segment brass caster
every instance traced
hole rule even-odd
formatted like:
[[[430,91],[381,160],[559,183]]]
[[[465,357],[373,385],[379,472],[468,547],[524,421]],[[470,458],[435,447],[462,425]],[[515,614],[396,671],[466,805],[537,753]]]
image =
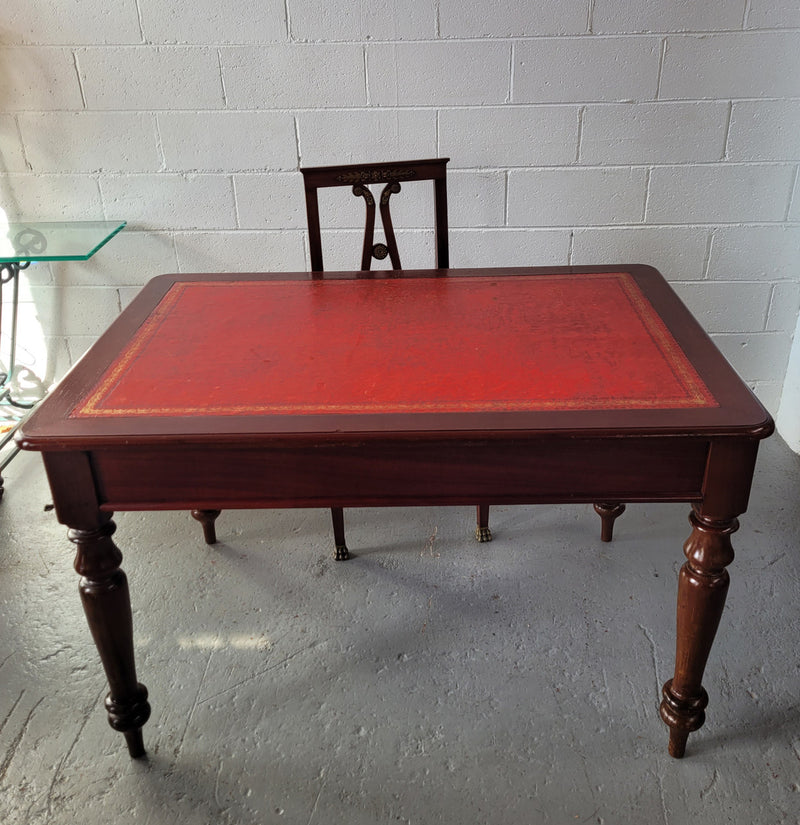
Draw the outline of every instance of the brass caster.
[[[480,543],[488,542],[492,541],[492,535],[491,531],[489,527],[477,527],[475,533],[476,540]]]
[[[346,545],[342,544],[343,545],[335,545],[334,560],[341,561],[350,559],[350,555],[348,549]]]

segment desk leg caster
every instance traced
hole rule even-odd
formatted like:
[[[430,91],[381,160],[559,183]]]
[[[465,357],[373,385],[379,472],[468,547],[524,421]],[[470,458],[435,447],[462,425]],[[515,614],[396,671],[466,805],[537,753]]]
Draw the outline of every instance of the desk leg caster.
[[[593,505],[595,511],[601,518],[601,541],[606,542],[611,542],[613,538],[613,529],[616,518],[622,514],[626,508],[624,504],[616,503],[598,503]]]
[[[203,530],[205,542],[210,545],[216,543],[217,539],[215,529],[215,520],[221,514],[221,510],[210,509],[204,510],[196,509],[191,511],[191,516],[201,523]]]
[[[331,512],[333,525],[335,550],[334,551],[334,559],[338,561],[349,560],[350,556],[345,540],[345,533],[343,513],[343,508],[331,508]]]
[[[490,505],[486,504],[481,504],[476,507],[477,513],[477,524],[475,534],[476,539],[479,543],[483,543],[492,541],[492,534],[488,524],[489,518],[489,513]]]

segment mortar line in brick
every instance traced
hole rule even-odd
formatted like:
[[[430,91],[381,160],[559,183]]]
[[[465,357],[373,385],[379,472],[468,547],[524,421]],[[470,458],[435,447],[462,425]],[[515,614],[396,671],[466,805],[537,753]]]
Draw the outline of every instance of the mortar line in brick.
[[[217,59],[222,99],[223,109],[228,109],[228,101],[225,83],[222,58],[221,49],[217,49]]]
[[[580,163],[581,158],[584,117],[586,107],[585,105],[578,108],[577,140],[575,163]]]
[[[299,120],[296,115],[293,119],[295,137],[296,145],[296,151],[298,162],[298,169],[302,164],[302,155],[299,124]]]
[[[231,175],[230,177],[233,201],[234,217],[237,230],[241,228],[241,224],[238,203],[238,195],[236,185],[235,175]]]
[[[589,0],[588,6],[587,19],[587,34],[593,34],[593,18],[595,6],[595,0]]]
[[[452,166],[450,172],[470,172],[503,173],[507,171],[516,171],[536,173],[541,172],[613,171],[669,169],[681,169],[689,167],[701,169],[706,168],[732,169],[743,167],[791,167],[793,163],[785,161],[767,161],[754,163],[742,161],[728,163],[718,161],[680,163],[622,163],[608,164],[598,163],[581,165],[579,169],[575,166],[574,162],[536,166],[519,166],[509,165],[499,166],[477,165]],[[196,174],[220,175],[228,173],[232,170],[218,169],[196,169],[190,170]],[[262,167],[247,169],[238,169],[234,171],[238,174],[266,173]],[[130,176],[155,174],[147,171],[135,171],[124,173]],[[269,174],[293,172],[292,169],[270,169]],[[80,172],[48,172],[44,174],[80,174]],[[173,171],[173,174],[181,174],[188,170]]]
[[[513,94],[515,75],[515,45],[512,40],[510,51],[509,66],[509,83],[507,97],[505,103],[510,104],[513,99]]]
[[[289,0],[284,0],[284,10],[285,16],[286,36],[287,40],[290,44],[292,41],[292,35],[290,23],[290,13]]]
[[[155,112],[154,115],[154,124],[157,150],[160,158],[161,164],[160,172],[165,172],[167,168],[165,154],[163,148],[163,144],[160,130],[159,113]]]
[[[510,174],[507,170],[504,174],[504,205],[503,224],[506,228],[509,224],[509,178]]]
[[[364,80],[364,89],[366,105],[370,107],[371,103],[368,64],[367,47],[365,43],[362,47],[362,57]]]
[[[575,231],[573,227],[570,231],[569,240],[567,259],[567,265],[571,266],[573,262],[574,247]]]
[[[776,282],[771,284],[771,289],[762,331],[769,332],[769,320],[771,316],[774,302],[776,297],[777,286]]]
[[[745,5],[743,14],[742,25],[742,31],[746,30],[749,23],[749,17],[751,9],[752,0],[745,0]]]
[[[137,15],[137,21],[139,29],[139,33],[141,38],[141,42],[144,43],[146,42],[144,33],[144,29],[142,21],[142,15],[140,5],[140,0],[135,0],[135,4]]]
[[[701,229],[728,228],[782,228],[787,225],[782,222],[743,222],[685,223],[664,223],[644,224],[640,222],[627,222],[613,223],[582,224],[579,228],[581,232],[589,230],[596,231],[610,231],[623,230],[627,231],[640,230]],[[482,227],[451,227],[451,231],[486,232],[501,229],[517,230],[554,231],[568,231],[574,228],[574,224],[543,224],[510,224],[504,227],[499,225]],[[788,226],[800,228],[800,223],[795,223]]]
[[[702,276],[704,280],[708,280],[709,278],[711,256],[715,237],[715,229],[712,229],[707,239],[703,268],[703,272]]]
[[[793,180],[790,190],[789,201],[784,216],[785,222],[789,222],[791,213],[795,199],[799,196],[797,191],[800,186],[800,166],[796,166],[795,168]]]
[[[224,109],[211,107],[200,110],[195,107],[186,108],[172,107],[168,109],[118,108],[96,108],[91,111],[100,114],[139,114],[147,112],[225,112],[275,114],[302,114],[322,111],[329,112],[354,112],[374,111],[374,107],[363,104],[352,106],[278,107],[271,108],[239,107]],[[578,106],[607,107],[632,105],[619,100],[601,101],[587,99],[567,102],[547,101],[504,103],[499,101],[494,103],[464,104],[448,103],[445,108],[456,111],[493,108],[514,109],[558,108],[574,108]],[[693,104],[717,104],[725,101],[730,102],[730,98],[723,100],[719,98],[675,98],[669,99],[641,101],[642,103],[652,105]],[[398,112],[414,112],[440,109],[441,103],[401,103],[385,107]],[[735,99],[733,103],[793,103],[800,102],[799,97],[744,97]],[[75,108],[31,109],[8,110],[6,113],[29,114],[73,113]],[[779,161],[755,161],[761,163]]]
[[[102,181],[99,175],[93,176],[93,178],[98,191],[103,219],[108,220],[108,213],[105,195],[103,190]]]
[[[649,167],[646,172],[645,183],[645,189],[642,216],[642,224],[646,223],[647,219],[647,213],[649,201],[652,167]]]
[[[724,136],[722,159],[723,161],[728,160],[729,148],[729,139],[732,120],[733,100],[729,101],[727,117]]]
[[[80,92],[83,110],[87,110],[87,105],[85,93],[80,73],[77,51],[73,49],[72,53],[73,59],[73,63]]]
[[[593,33],[584,32],[564,34],[556,33],[551,34],[490,36],[432,37],[403,40],[374,38],[369,40],[369,45],[440,45],[444,43],[499,44],[505,42],[530,42],[546,40],[590,40],[595,41],[615,39],[664,39],[672,36],[686,38],[703,38],[734,35],[750,35],[795,34],[800,33],[800,26],[776,27],[750,28],[743,32],[741,28],[700,29],[689,31],[656,30],[637,32],[625,32]],[[312,47],[323,45],[346,47],[356,47],[363,44],[363,40],[291,40],[272,40],[261,43],[247,42],[226,42],[218,44],[198,43],[160,43],[149,41],[138,43],[125,42],[119,43],[77,44],[73,42],[49,43],[23,43],[7,44],[7,48],[33,48],[45,50],[64,50],[78,47],[97,51],[127,49],[146,49],[166,51],[179,50],[208,50],[218,45],[224,48],[257,51],[266,47],[284,48],[297,47]]]
[[[454,167],[450,170],[454,173],[504,173],[509,171],[535,173],[578,173],[588,171],[617,172],[635,170],[681,169],[696,168],[736,169],[742,167],[756,168],[789,167],[793,169],[793,186],[797,189],[798,166],[786,161],[749,163],[744,161],[727,163],[715,161],[710,162],[675,163],[595,164],[577,167],[572,163],[537,167],[519,166],[468,166]],[[237,169],[206,169],[195,166],[191,168],[160,171],[144,170],[107,170],[107,175],[129,178],[156,176],[164,178],[191,175],[198,177],[217,177],[232,174],[266,175],[277,174],[289,174],[295,171],[295,167],[267,169],[263,166]],[[87,169],[78,171],[12,172],[5,173],[5,178],[42,177],[84,177],[92,175]],[[787,215],[776,221],[765,220],[753,222],[766,224],[787,222],[797,224],[800,220],[793,220]],[[791,209],[799,193],[794,193],[787,209]]]
[[[12,115],[24,163],[27,170],[33,173],[33,167],[28,158],[24,141],[18,113]]]
[[[751,223],[677,224],[643,224],[630,222],[615,224],[586,224],[576,228],[582,232],[649,231],[730,228],[752,229],[765,228],[783,228],[785,224],[779,223],[767,224]],[[306,232],[305,228],[289,227],[284,228],[236,227],[207,228],[173,227],[168,229],[158,230],[158,234],[183,235],[213,234],[218,235],[262,234],[279,236],[287,233]],[[560,233],[576,231],[575,225],[499,225],[474,227],[468,226],[450,226],[449,231],[453,234],[461,234],[468,233],[474,235],[511,232]],[[349,227],[333,227],[322,230],[326,234],[331,235],[363,231],[363,226],[354,225]],[[404,232],[423,234],[429,231],[422,227],[401,227]],[[701,277],[696,279],[683,279],[703,284],[710,279]],[[793,281],[789,276],[779,280],[784,283]],[[748,282],[747,279],[735,278],[735,283]],[[793,227],[800,228],[800,224],[792,224]],[[131,227],[131,232],[137,231]],[[139,230],[149,232],[152,230]]]
[[[659,100],[661,97],[661,89],[663,70],[667,49],[667,37],[662,38],[657,74],[657,83],[655,95],[655,100]]]

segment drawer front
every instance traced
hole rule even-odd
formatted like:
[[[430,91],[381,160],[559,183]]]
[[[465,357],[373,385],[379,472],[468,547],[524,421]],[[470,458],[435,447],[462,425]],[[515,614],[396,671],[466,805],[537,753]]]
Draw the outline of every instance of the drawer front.
[[[509,441],[468,440],[392,441],[248,448],[151,447],[98,450],[91,457],[99,500],[108,509],[178,509],[189,507],[378,506],[412,504],[526,503],[612,500],[627,501],[700,500],[709,447],[707,438],[652,437],[648,438],[548,439]]]

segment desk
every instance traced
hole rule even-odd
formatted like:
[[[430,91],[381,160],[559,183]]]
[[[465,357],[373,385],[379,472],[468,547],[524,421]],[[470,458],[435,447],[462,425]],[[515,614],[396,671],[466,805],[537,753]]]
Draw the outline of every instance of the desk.
[[[33,407],[34,403],[13,397],[12,386],[19,369],[16,359],[19,294],[19,274],[33,262],[73,260],[87,260],[127,225],[125,221],[79,221],[75,222],[17,222],[0,225],[0,326],[2,322],[3,295],[2,287],[10,282],[12,290],[10,319],[11,323],[8,368],[0,374],[0,404],[23,411]],[[0,437],[0,451],[10,441],[16,429],[16,422]],[[16,450],[0,462],[0,473],[16,454]],[[3,494],[3,480],[0,474],[0,499]],[[13,417],[18,421],[23,412]]]
[[[142,728],[150,713],[146,689],[136,679],[129,594],[120,551],[112,540],[114,510],[361,506],[565,503],[689,502],[691,528],[678,585],[676,668],[664,688],[660,714],[670,729],[669,753],[682,757],[689,733],[701,727],[708,698],[700,682],[725,602],[737,516],[746,510],[759,440],[772,433],[773,423],[656,270],[645,266],[368,273],[209,275],[160,276],[151,282],[25,424],[17,437],[22,449],[42,451],[59,521],[69,527],[84,608],[110,684],[106,706],[112,727],[124,733],[132,757],[144,754]]]

